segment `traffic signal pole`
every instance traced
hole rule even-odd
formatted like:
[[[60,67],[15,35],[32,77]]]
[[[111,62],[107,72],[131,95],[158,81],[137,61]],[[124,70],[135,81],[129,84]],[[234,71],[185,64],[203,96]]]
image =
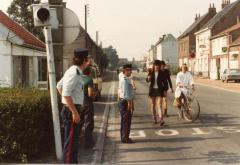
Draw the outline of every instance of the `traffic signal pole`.
[[[55,142],[56,156],[58,160],[61,160],[62,158],[62,145],[61,140],[60,123],[59,118],[58,103],[57,98],[56,79],[55,66],[54,61],[53,46],[52,41],[52,37],[51,26],[45,26],[44,29],[45,40],[46,44],[47,58],[48,69],[49,79],[50,90],[51,100],[52,111],[53,121],[54,132]]]

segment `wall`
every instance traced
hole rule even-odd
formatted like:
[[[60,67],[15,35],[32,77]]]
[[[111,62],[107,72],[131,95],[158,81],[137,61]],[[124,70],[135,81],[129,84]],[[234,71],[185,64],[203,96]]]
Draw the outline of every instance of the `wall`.
[[[0,87],[4,87],[11,86],[12,82],[11,71],[11,55],[10,57],[11,51],[11,46],[10,42],[6,41],[5,42],[5,37],[0,33],[0,65],[1,66],[0,73]]]
[[[195,69],[194,69],[196,74],[198,74],[200,72],[202,73],[204,77],[209,77],[209,62],[210,44],[210,40],[211,32],[210,30],[206,30],[201,32],[196,35],[196,62]]]

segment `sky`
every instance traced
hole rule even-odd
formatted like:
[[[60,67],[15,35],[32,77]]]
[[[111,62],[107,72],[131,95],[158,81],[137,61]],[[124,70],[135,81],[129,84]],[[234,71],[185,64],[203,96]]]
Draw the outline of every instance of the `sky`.
[[[96,38],[96,31],[99,31],[99,40],[102,41],[104,47],[111,45],[116,49],[120,58],[127,58],[131,61],[134,56],[138,61],[149,50],[152,44],[155,44],[162,35],[170,33],[177,37],[191,24],[192,24],[197,13],[202,15],[208,11],[209,5],[210,3],[214,3],[218,11],[221,10],[221,6],[222,0],[64,0],[67,4],[67,8],[72,9],[78,16],[81,24],[84,28],[84,8],[85,4],[89,4],[88,27],[88,32],[94,41]],[[0,0],[0,10],[6,11],[12,0]],[[48,0],[41,0],[44,2]],[[233,2],[236,0],[230,0]]]

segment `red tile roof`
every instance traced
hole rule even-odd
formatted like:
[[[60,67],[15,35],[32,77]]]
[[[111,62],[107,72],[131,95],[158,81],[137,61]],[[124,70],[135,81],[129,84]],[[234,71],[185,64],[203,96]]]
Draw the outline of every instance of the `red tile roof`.
[[[31,33],[23,27],[14,21],[9,17],[1,10],[0,11],[0,23],[1,23],[14,33],[24,41],[24,45],[25,44],[31,47],[37,47],[35,48],[45,49],[45,44],[36,37]]]

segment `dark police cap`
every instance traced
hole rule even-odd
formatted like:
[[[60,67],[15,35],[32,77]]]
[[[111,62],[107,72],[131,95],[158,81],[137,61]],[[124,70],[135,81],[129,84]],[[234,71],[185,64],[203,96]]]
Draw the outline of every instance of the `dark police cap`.
[[[160,66],[161,65],[161,61],[159,60],[155,60],[154,63],[154,65]]]
[[[125,64],[124,66],[123,64],[123,69],[125,69],[130,68],[131,70],[132,66],[131,64]]]
[[[88,49],[82,48],[77,48],[75,49],[74,50],[74,57],[79,58],[85,58],[89,57],[88,53]]]

